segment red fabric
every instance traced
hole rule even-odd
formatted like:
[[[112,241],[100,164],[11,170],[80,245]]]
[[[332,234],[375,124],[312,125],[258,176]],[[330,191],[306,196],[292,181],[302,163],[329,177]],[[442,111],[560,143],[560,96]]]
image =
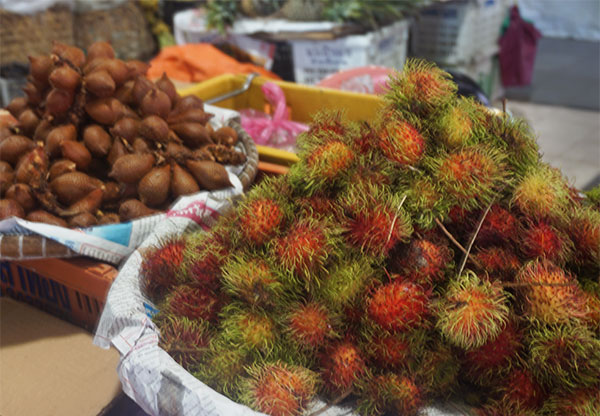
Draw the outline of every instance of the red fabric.
[[[531,82],[537,49],[537,43],[542,34],[531,24],[525,21],[521,18],[518,7],[513,5],[510,14],[510,23],[505,33],[499,41],[500,47],[499,57],[502,80],[503,85],[507,87],[529,85]]]

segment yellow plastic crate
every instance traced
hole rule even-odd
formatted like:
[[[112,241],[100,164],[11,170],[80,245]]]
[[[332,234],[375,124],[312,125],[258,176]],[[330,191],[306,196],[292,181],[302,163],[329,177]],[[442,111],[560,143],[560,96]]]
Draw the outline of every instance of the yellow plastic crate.
[[[294,121],[310,123],[313,115],[322,110],[344,110],[348,119],[356,121],[373,119],[378,111],[383,105],[383,98],[373,95],[348,92],[325,88],[321,88],[280,81],[274,81],[264,77],[257,77],[252,82],[248,90],[231,98],[226,99],[214,104],[220,107],[237,110],[252,108],[263,112],[267,103],[260,87],[266,82],[274,82],[280,86],[285,93],[287,105],[291,108],[291,117]],[[204,100],[210,99],[241,88],[246,80],[247,75],[237,75],[225,74],[179,91],[180,95],[195,95]],[[283,165],[290,165],[298,161],[298,157],[293,153],[265,146],[257,146],[260,160]]]

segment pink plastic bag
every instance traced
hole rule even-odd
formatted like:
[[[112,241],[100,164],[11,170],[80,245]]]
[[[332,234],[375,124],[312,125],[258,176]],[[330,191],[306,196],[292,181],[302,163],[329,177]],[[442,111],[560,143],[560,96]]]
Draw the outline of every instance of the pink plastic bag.
[[[274,147],[284,150],[291,151],[295,151],[296,139],[299,134],[308,130],[308,126],[302,123],[291,121],[284,94],[281,88],[276,83],[266,82],[261,88],[265,97],[275,109],[274,114],[271,116],[263,112],[252,109],[240,110],[242,128],[252,137],[256,144]]]

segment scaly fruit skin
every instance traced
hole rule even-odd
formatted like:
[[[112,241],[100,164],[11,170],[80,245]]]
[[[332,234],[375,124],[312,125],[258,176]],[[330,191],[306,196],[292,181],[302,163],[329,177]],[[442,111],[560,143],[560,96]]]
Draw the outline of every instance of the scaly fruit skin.
[[[517,359],[519,352],[523,348],[522,339],[522,335],[513,322],[509,321],[505,327],[497,336],[481,346],[470,350],[465,353],[464,366],[469,379],[479,384],[487,384],[513,367],[511,363]]]
[[[429,169],[433,172],[441,187],[440,190],[443,194],[447,193],[453,196],[459,206],[467,209],[471,209],[483,206],[490,203],[495,194],[496,190],[506,182],[506,172],[503,155],[494,148],[483,145],[476,145],[469,147],[462,148],[454,152],[435,158],[430,158],[428,163]]]
[[[512,281],[521,267],[522,263],[518,256],[509,248],[496,246],[493,246],[481,249],[471,256],[476,260],[472,263],[476,271],[483,273],[487,272],[492,278],[498,278],[504,281]]]
[[[521,251],[526,258],[533,259],[539,257],[543,257],[557,264],[564,264],[571,259],[573,252],[573,244],[568,236],[549,224],[543,221],[534,222],[530,220],[523,229],[521,233],[520,243]]]
[[[273,306],[276,300],[284,296],[284,287],[274,268],[261,258],[257,257],[246,258],[241,255],[234,257],[224,265],[222,281],[225,292],[242,300],[251,305],[266,307]]]
[[[452,99],[457,88],[456,84],[450,80],[449,74],[432,64],[424,61],[411,59],[407,61],[402,71],[388,81],[390,88],[385,98],[392,106],[407,114],[416,114],[422,116],[428,116],[448,104]]]
[[[530,332],[528,342],[529,352],[528,367],[533,373],[538,381],[547,386],[554,387],[563,391],[571,390],[581,387],[591,387],[600,385],[600,342],[589,329],[583,326],[573,325],[534,325]]]
[[[348,218],[344,225],[347,230],[345,236],[349,244],[370,255],[381,257],[385,256],[397,242],[408,238],[413,232],[409,214],[402,208],[403,199],[398,195],[391,194],[389,188],[373,184],[365,184],[361,186],[352,186],[342,198],[342,204],[346,210]]]
[[[174,284],[175,286],[180,279],[180,270],[184,256],[186,241],[186,237],[175,237],[159,243],[159,246],[148,248],[141,252],[142,256],[142,262],[140,267],[141,275],[141,283],[143,291],[153,302],[158,302],[163,299],[165,295]]]
[[[600,414],[600,386],[596,386],[588,389],[582,388],[570,392],[558,391],[546,400],[542,409],[543,415],[568,416],[592,416]]]
[[[428,239],[413,239],[408,246],[392,259],[393,271],[405,276],[409,280],[419,284],[429,284],[443,280],[445,272],[449,264],[452,260],[453,254],[447,245],[440,242],[437,243]]]
[[[399,115],[394,115],[384,120],[379,133],[379,138],[378,147],[386,158],[401,165],[415,166],[423,156],[425,149],[425,140],[416,128],[408,122],[400,118]]]
[[[231,303],[223,309],[221,316],[221,324],[222,334],[225,340],[230,343],[231,347],[245,350],[254,353],[268,354],[272,352],[278,337],[275,321],[264,312],[258,309],[249,309],[244,305],[236,303]]]
[[[531,219],[540,220],[549,220],[552,222],[562,222],[566,217],[569,205],[569,186],[559,171],[544,164],[540,164],[527,172],[520,182],[516,186],[510,203]]]
[[[479,246],[485,246],[499,244],[509,244],[514,241],[515,241],[519,231],[518,222],[513,214],[498,204],[492,205],[481,226],[476,241]]]
[[[257,411],[263,412],[273,416],[298,416],[302,414],[309,402],[316,394],[317,384],[317,375],[308,369],[302,367],[289,365],[281,362],[254,365],[248,369],[249,376],[242,385],[242,401]]]
[[[276,261],[281,265],[283,269],[292,273],[297,281],[301,281],[308,285],[323,267],[327,259],[334,254],[336,242],[335,237],[335,231],[331,226],[330,222],[325,220],[316,220],[309,218],[302,218],[291,224],[285,235],[271,242],[270,249],[275,255]]]
[[[305,304],[294,304],[289,308],[290,312],[284,319],[286,328],[292,342],[299,344],[303,348],[314,350],[319,349],[327,338],[335,334],[332,327],[333,319],[330,313],[324,305],[314,302],[309,302]]]
[[[565,323],[586,318],[587,313],[584,295],[576,279],[567,272],[546,259],[528,262],[516,276],[516,281],[527,285],[520,289],[524,297],[526,306],[532,319],[537,319],[548,324]]]
[[[387,412],[392,412],[395,414],[408,416],[417,414],[422,403],[421,394],[420,390],[410,378],[391,373],[386,373],[379,375],[374,375],[370,374],[365,377],[358,383],[359,397],[357,405],[357,409],[360,414],[367,415],[381,415]]]
[[[491,282],[479,279],[476,274],[467,270],[462,276],[450,282],[448,289],[438,311],[437,327],[447,340],[452,344],[467,350],[479,347],[496,337],[506,325],[509,310],[507,304],[507,295],[497,282]]]
[[[409,281],[396,277],[395,281],[377,288],[367,301],[367,311],[369,318],[383,328],[389,331],[404,331],[425,326],[427,323],[427,318],[429,314],[429,301],[430,297],[429,293],[420,286]]]
[[[222,301],[214,292],[202,287],[194,287],[185,285],[179,286],[173,289],[161,305],[159,309],[167,314],[176,316],[185,317],[189,319],[200,319],[215,323],[217,319],[217,315],[222,305]]]
[[[197,319],[191,320],[185,317],[171,316],[161,313],[154,318],[155,323],[160,327],[160,339],[159,346],[169,353],[177,362],[187,370],[191,370],[200,362],[205,351],[209,343],[210,336],[208,322]]]
[[[326,390],[333,393],[343,393],[350,389],[358,379],[366,371],[366,365],[361,352],[357,346],[347,340],[330,346],[322,356],[321,371],[321,375],[324,382]]]

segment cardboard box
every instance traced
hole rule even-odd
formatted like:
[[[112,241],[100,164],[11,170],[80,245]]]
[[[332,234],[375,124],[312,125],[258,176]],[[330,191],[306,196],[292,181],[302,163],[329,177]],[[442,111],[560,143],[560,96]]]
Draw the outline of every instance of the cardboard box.
[[[112,282],[116,277],[117,271],[113,266],[86,258],[60,259],[49,258],[45,259],[21,261],[0,261],[0,296],[8,296],[27,303],[91,331],[95,329],[104,305],[105,299]]]
[[[119,355],[116,350],[103,351],[92,344],[92,335],[81,329],[20,302],[0,297],[0,414],[4,416],[20,416],[27,415],[46,416],[55,415],[68,416],[97,415],[120,393],[121,389],[116,370],[119,360]]]

